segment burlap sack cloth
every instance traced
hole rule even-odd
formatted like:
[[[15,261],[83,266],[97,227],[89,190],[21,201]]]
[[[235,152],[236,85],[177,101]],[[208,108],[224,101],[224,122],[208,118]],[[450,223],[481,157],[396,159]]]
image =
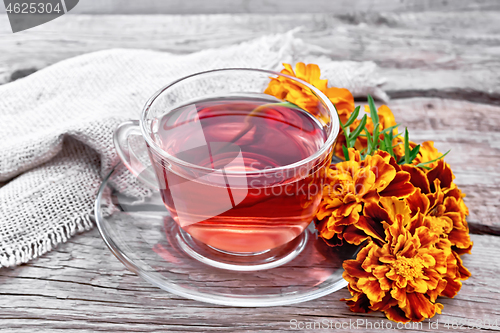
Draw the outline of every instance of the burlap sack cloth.
[[[108,50],[87,54],[63,61],[15,82],[0,86],[0,181],[10,181],[0,189],[0,267],[17,265],[28,261],[49,251],[75,234],[92,228],[92,211],[97,191],[102,179],[118,161],[112,141],[112,132],[120,122],[130,119],[138,119],[141,110],[148,98],[158,89],[174,80],[193,73],[218,68],[243,67],[281,70],[283,62],[294,63],[300,61],[318,63],[322,70],[322,78],[328,78],[330,86],[346,87],[356,96],[365,96],[369,93],[383,99],[385,95],[378,87],[382,82],[375,72],[375,63],[333,62],[326,57],[328,51],[305,43],[290,33],[263,37],[252,41],[224,48],[207,50],[187,55],[179,55],[143,50]]]

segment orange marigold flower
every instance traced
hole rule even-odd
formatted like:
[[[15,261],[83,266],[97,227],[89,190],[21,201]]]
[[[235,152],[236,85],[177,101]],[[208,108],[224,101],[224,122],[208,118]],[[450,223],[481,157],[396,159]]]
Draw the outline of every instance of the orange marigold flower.
[[[447,258],[448,268],[445,279],[447,283],[440,296],[455,297],[462,285],[461,281],[466,279],[472,275],[463,264],[460,254],[470,253],[473,244],[470,238],[468,225],[466,219],[468,210],[463,200],[464,195],[453,182],[454,176],[449,165],[440,159],[431,170],[426,171],[407,164],[402,168],[411,174],[411,181],[417,188],[415,192],[405,199],[411,212],[412,218],[410,229],[413,230],[421,226],[425,226],[434,234],[438,236],[440,240],[437,246],[441,248],[450,248],[451,252]]]
[[[449,165],[442,160],[436,162],[435,167],[426,172],[416,167],[407,165],[403,166],[403,170],[407,171],[411,176],[411,183],[417,187],[416,191],[406,199],[414,217],[418,212],[424,215],[424,222],[430,226],[431,230],[450,241],[454,251],[458,254],[469,253],[472,247],[472,242],[469,235],[469,229],[466,218],[469,212],[463,200],[465,196],[453,182],[454,176]]]
[[[342,162],[331,166],[327,174],[327,184],[324,188],[322,200],[317,215],[317,228],[322,238],[326,240],[328,244],[333,246],[341,244],[343,239],[358,246],[364,239],[359,233],[364,231],[369,237],[373,236],[365,225],[365,220],[359,217],[366,203],[378,203],[381,197],[387,196],[391,197],[404,198],[412,194],[416,188],[409,183],[410,174],[401,170],[388,153],[380,151],[362,161],[358,151],[351,148],[349,152],[349,161]]]
[[[441,313],[442,305],[436,302],[437,295],[441,295],[447,284],[446,277],[448,269],[448,259],[451,253],[449,248],[442,248],[435,247],[440,238],[423,225],[411,231],[408,227],[409,211],[404,209],[404,205],[395,206],[395,218],[391,226],[384,222],[385,230],[385,243],[381,246],[372,241],[359,251],[356,260],[348,260],[343,263],[344,271],[343,276],[349,283],[349,289],[353,298],[344,299],[352,311],[359,312],[384,311],[388,319],[400,322],[419,321],[432,317],[437,313]]]
[[[436,247],[447,252],[447,270],[443,277],[443,288],[439,289],[439,293],[437,289],[428,294],[435,298],[438,296],[454,297],[461,288],[462,284],[461,280],[467,279],[471,274],[464,266],[459,254],[452,249],[452,244],[449,239],[446,238],[442,232],[444,230],[442,220],[428,219],[422,213],[418,213],[410,222],[409,229],[412,233],[419,227],[423,226],[429,229],[429,232],[439,237]]]
[[[461,254],[470,253],[472,247],[466,217],[469,212],[463,200],[465,196],[453,182],[454,176],[449,165],[441,159],[422,168],[415,165],[438,159],[442,155],[434,146],[432,140],[421,143],[419,152],[410,164],[400,165],[396,163],[405,155],[404,140],[399,136],[393,139],[393,152],[378,151],[362,160],[360,155],[367,146],[367,137],[358,136],[352,148],[348,149],[349,160],[332,165],[326,172],[327,184],[323,189],[323,194],[315,222],[319,234],[329,246],[341,245],[344,240],[348,243],[362,246],[355,260],[348,260],[343,263],[344,271],[343,276],[348,282],[348,287],[352,297],[344,300],[353,312],[383,311],[389,319],[400,322],[421,321],[441,312],[443,306],[435,301],[441,296],[454,297],[462,287],[462,281],[472,275],[462,263]],[[297,63],[294,70],[291,65],[285,64],[281,73],[298,78],[311,84],[324,93],[336,107],[340,121],[345,124],[354,110],[354,98],[347,89],[328,87],[328,80],[322,80],[319,67],[314,64]],[[309,89],[285,77],[272,78],[265,92],[282,100],[286,100],[313,114],[319,119],[323,118],[317,96]],[[380,132],[396,125],[393,113],[385,104],[377,109]],[[343,146],[346,145],[344,134],[341,130],[334,151],[335,155],[344,158]],[[372,135],[375,127],[372,119],[368,117],[364,128]],[[361,120],[357,119],[350,126],[351,133],[357,128]],[[411,149],[418,145],[413,142],[408,142]],[[370,112],[369,107],[365,106],[365,112]],[[393,135],[397,135],[397,129],[393,129]]]
[[[300,62],[295,65],[295,72],[290,64],[283,63],[284,68],[281,73],[300,79],[309,83],[325,94],[335,106],[341,120],[344,124],[354,110],[354,99],[349,90],[343,88],[327,87],[328,81],[320,79],[321,72],[318,65],[314,64],[305,65],[304,63]],[[281,100],[286,100],[315,115],[318,115],[318,99],[310,89],[301,86],[289,79],[282,77],[272,78],[264,93],[274,96]]]

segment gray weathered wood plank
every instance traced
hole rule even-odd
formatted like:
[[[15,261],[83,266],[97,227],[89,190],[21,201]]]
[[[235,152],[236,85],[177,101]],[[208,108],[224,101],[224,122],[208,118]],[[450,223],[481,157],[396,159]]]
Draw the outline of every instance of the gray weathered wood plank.
[[[118,332],[151,331],[257,331],[277,332],[290,329],[290,319],[306,322],[327,320],[339,323],[365,319],[373,323],[382,321],[387,322],[380,313],[355,315],[338,299],[349,296],[346,289],[316,300],[290,306],[274,307],[270,309],[226,307],[192,301],[169,293],[152,286],[127,270],[108,250],[95,229],[81,236],[73,238],[50,253],[15,269],[0,269],[0,321],[3,327],[18,332],[51,332],[62,329],[71,332],[109,331]],[[494,305],[500,301],[500,283],[496,276],[500,270],[500,237],[474,234],[473,239],[475,243],[472,254],[464,257],[465,264],[473,274],[469,280],[465,281],[461,291],[454,299],[441,299],[444,306],[443,314],[431,319],[440,322],[440,330],[445,330],[441,323],[461,319],[496,320],[500,327],[500,310]],[[421,330],[425,332],[435,331],[425,322]],[[371,331],[360,328],[361,333]]]
[[[145,48],[178,53],[187,53],[211,47],[217,47],[247,40],[271,33],[283,32],[301,26],[302,30],[298,35],[308,42],[330,50],[328,56],[334,60],[374,60],[381,68],[380,73],[388,79],[385,89],[394,97],[428,96],[445,97],[500,104],[500,47],[500,11],[468,11],[464,12],[361,13],[276,15],[195,15],[180,16],[160,15],[136,15],[132,16],[110,15],[68,15],[38,27],[14,34],[10,32],[6,16],[0,16],[0,36],[4,52],[0,52],[0,82],[5,82],[29,72],[69,57],[84,53],[113,47],[134,48]]]

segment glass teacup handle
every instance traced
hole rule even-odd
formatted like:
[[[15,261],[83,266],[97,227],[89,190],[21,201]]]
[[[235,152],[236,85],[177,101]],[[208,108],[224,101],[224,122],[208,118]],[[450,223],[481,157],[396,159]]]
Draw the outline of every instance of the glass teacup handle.
[[[115,130],[113,139],[116,150],[121,160],[131,173],[139,180],[150,188],[158,190],[159,187],[155,173],[148,154],[148,148],[142,136],[138,120],[132,120],[121,123]]]

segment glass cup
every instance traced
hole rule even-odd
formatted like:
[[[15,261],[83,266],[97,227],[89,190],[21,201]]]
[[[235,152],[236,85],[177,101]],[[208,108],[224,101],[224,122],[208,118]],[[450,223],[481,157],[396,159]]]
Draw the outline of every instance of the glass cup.
[[[138,121],[125,122],[118,127],[114,135],[115,145],[119,156],[130,171],[140,180],[159,191],[162,199],[172,218],[178,225],[184,244],[182,248],[193,257],[211,264],[217,261],[217,256],[240,258],[246,264],[257,258],[263,263],[280,262],[291,253],[296,253],[304,242],[300,237],[313,219],[319,205],[326,173],[331,161],[333,146],[339,131],[339,121],[334,106],[324,94],[313,86],[297,78],[271,71],[256,69],[221,69],[194,74],[177,80],[158,91],[146,104]],[[243,122],[240,128],[251,128],[235,139],[234,127],[238,125],[213,122],[213,127],[203,127],[199,110],[215,101],[237,101],[243,105],[250,103],[274,105],[283,101],[264,93],[270,81],[278,78],[283,79],[308,94],[309,102],[314,112],[308,114],[325,135],[321,143],[301,159],[285,165],[269,166],[261,161],[292,149],[285,142],[279,151],[270,151],[271,147],[281,147],[265,140],[269,128],[264,128],[265,121],[249,127]],[[244,141],[247,131],[250,138],[260,143],[254,145],[258,151],[252,153],[242,150],[240,140]],[[300,138],[291,138],[308,141],[308,137],[302,133]]]

